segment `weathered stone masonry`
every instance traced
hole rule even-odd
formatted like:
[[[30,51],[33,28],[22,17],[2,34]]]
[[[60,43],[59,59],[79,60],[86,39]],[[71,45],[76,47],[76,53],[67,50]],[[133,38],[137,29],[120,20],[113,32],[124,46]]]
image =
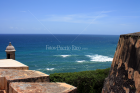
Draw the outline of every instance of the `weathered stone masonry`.
[[[111,66],[111,68],[108,77],[105,79],[103,88],[102,89],[102,93],[139,93],[140,91],[140,32],[136,33],[129,34],[121,35],[120,36],[116,50]]]
[[[11,42],[7,47],[5,51],[6,51],[7,59],[0,59],[0,93],[77,93],[77,88],[68,84],[64,83],[57,82],[57,83],[50,82],[49,75],[46,74],[39,71],[29,70],[29,68],[28,66],[21,63],[15,60],[15,50],[14,46],[11,45]]]

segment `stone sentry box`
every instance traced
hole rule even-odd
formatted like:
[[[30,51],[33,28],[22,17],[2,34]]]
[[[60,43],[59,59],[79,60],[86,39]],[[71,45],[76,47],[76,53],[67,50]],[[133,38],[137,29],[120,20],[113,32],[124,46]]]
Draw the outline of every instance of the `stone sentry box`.
[[[6,53],[7,59],[14,59],[15,61],[15,51],[16,51],[14,47],[14,45],[13,47],[10,41],[9,44],[6,49],[5,51]]]

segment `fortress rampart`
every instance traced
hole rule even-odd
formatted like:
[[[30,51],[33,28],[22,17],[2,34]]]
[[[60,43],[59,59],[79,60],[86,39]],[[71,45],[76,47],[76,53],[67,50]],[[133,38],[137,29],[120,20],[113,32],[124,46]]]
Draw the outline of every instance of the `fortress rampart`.
[[[14,46],[11,45],[11,42],[8,47],[7,45],[6,51],[5,49],[6,53],[7,59],[0,59],[0,93],[77,93],[77,88],[71,85],[65,83],[57,82],[50,82],[49,75],[46,74],[39,71],[29,70],[29,68],[28,66],[21,63],[15,60],[15,50]]]

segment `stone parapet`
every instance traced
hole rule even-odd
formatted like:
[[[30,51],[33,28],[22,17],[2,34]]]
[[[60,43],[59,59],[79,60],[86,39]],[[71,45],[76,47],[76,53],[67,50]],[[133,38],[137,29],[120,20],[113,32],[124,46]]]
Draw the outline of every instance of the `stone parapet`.
[[[8,89],[10,88],[8,88],[10,83],[13,82],[49,82],[49,75],[43,73],[38,71],[26,70],[21,70],[7,69],[0,69],[0,83],[1,81],[0,86],[0,90],[4,90],[4,88],[7,92],[8,93],[10,93],[7,91],[10,91]]]
[[[15,59],[15,50],[14,46],[11,45],[11,41],[5,50],[7,54],[7,59],[0,59],[0,93],[77,93],[77,88],[68,84],[64,83],[50,83],[49,75],[43,73],[39,71],[29,70],[29,68],[28,66],[21,63],[12,59]]]
[[[0,62],[0,69],[11,69],[24,70],[28,70],[30,68],[28,66],[21,63],[15,60],[11,59],[1,59]]]
[[[10,84],[9,89],[9,93],[77,93],[77,88],[65,83],[58,83],[60,82],[54,83],[48,83],[50,82],[44,83],[31,83],[17,82],[13,82],[11,83]]]

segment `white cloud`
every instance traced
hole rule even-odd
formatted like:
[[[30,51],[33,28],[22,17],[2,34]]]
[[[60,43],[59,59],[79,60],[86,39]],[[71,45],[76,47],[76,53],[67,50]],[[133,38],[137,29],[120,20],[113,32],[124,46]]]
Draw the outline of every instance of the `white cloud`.
[[[13,29],[15,27],[10,26],[10,29]]]
[[[12,30],[22,30],[24,28],[21,28],[17,27],[13,26],[8,27]]]
[[[78,14],[64,15],[48,15],[46,19],[39,20],[42,21],[54,21],[65,22],[80,23],[91,23],[92,22],[94,24],[98,22],[95,20],[102,18],[103,18],[107,16],[107,12],[108,13],[112,11],[101,11],[99,12],[95,14],[96,13],[92,14],[86,14],[88,15],[84,14]]]
[[[111,11],[101,11],[101,13],[109,13],[113,11]]]
[[[25,11],[19,11],[22,12],[27,12]]]

